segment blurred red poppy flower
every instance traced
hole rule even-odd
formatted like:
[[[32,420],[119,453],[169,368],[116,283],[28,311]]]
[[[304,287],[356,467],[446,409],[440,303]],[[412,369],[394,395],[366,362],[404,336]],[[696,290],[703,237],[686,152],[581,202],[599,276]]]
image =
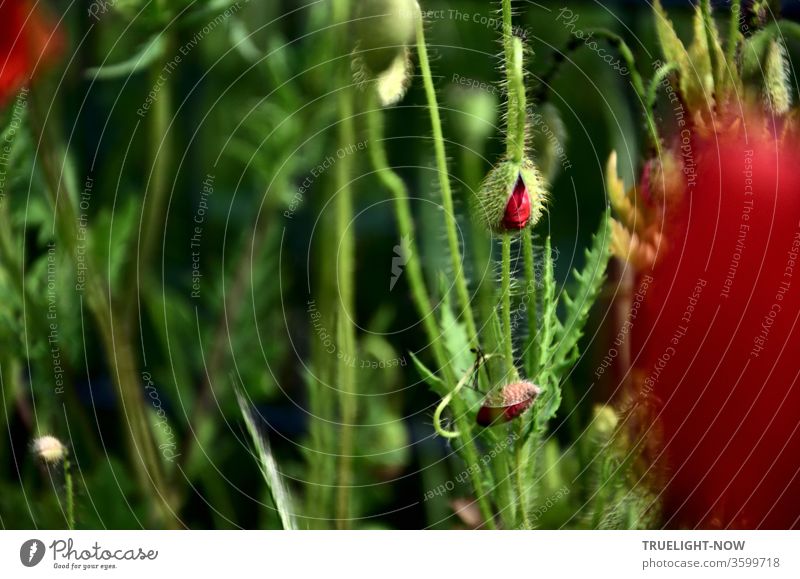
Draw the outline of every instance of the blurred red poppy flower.
[[[675,152],[681,156],[687,188],[682,200],[663,209],[662,242],[652,267],[638,271],[640,280],[647,276],[648,289],[631,336],[636,401],[651,414],[648,429],[653,451],[649,468],[657,470],[666,526],[717,528],[800,528],[800,345],[800,142],[759,112],[743,116],[712,134],[683,140]]]
[[[0,105],[5,104],[12,95],[31,79],[35,71],[54,56],[60,50],[61,40],[54,26],[33,3],[23,0],[0,0]]]

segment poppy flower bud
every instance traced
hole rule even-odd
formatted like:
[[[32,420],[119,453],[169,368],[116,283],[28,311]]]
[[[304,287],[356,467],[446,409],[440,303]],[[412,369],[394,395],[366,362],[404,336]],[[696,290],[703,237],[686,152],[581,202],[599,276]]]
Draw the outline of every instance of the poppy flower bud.
[[[33,452],[42,460],[47,463],[52,464],[62,461],[66,457],[67,451],[65,446],[56,438],[50,435],[46,435],[35,439],[33,443]]]
[[[539,387],[529,382],[521,381],[506,385],[498,392],[487,396],[477,414],[476,420],[479,426],[486,427],[509,422],[522,414],[530,408],[540,393]]]
[[[409,45],[413,42],[417,19],[422,17],[417,0],[365,0],[360,5],[356,14],[356,46],[353,54],[352,69],[356,83],[363,86],[373,80],[380,101],[383,106],[390,106],[400,101],[406,93],[411,81],[413,67]]]
[[[359,52],[365,66],[373,75],[377,75],[391,67],[396,59],[414,39],[416,19],[421,17],[417,0],[363,0],[357,10],[355,26]]]
[[[491,171],[484,181],[478,193],[475,210],[488,229],[498,232],[518,231],[530,225],[535,225],[541,217],[546,196],[541,177],[535,165],[529,160],[525,160],[521,166],[509,161],[503,162]]]

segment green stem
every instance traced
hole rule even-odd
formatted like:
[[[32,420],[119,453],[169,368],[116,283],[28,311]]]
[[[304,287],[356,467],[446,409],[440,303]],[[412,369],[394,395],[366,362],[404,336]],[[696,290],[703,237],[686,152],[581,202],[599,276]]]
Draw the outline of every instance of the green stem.
[[[425,284],[416,237],[407,188],[401,178],[389,166],[384,144],[382,114],[373,95],[367,114],[370,159],[380,180],[393,196],[398,227],[401,237],[408,240],[409,244],[410,259],[406,265],[406,273],[414,303],[420,316],[437,364],[443,371],[445,383],[452,384],[457,381],[444,349],[441,336],[433,314],[434,308]],[[458,399],[454,404],[457,428],[464,433],[463,458],[467,465],[477,467],[468,469],[479,507],[488,528],[495,528],[492,512],[481,476],[477,449],[474,439],[469,435],[470,431],[463,403]]]
[[[524,101],[522,105],[523,115],[520,119],[518,98],[520,93],[516,82],[517,78],[517,64],[522,70],[521,57],[517,60],[515,53],[515,45],[513,31],[511,0],[502,0],[503,32],[503,44],[504,50],[508,108],[507,127],[507,156],[516,162],[521,163],[524,152],[519,150],[517,146],[517,137],[521,126],[524,134],[525,119],[524,114]],[[524,88],[522,94],[524,100]]]
[[[646,105],[648,110],[652,111],[654,108],[656,103],[659,87],[665,78],[670,74],[678,69],[677,65],[674,63],[668,63],[661,66],[654,74],[647,88],[647,96]]]
[[[519,511],[518,520],[523,529],[530,529],[531,525],[528,515],[528,495],[525,483],[527,464],[526,441],[524,435],[525,423],[521,419],[517,421],[517,438],[515,441],[515,463],[514,467],[518,499]]]
[[[527,113],[526,91],[524,82],[523,47],[522,41],[512,35],[512,21],[511,0],[503,0],[503,40],[508,89],[508,123],[507,156],[515,163],[520,165],[524,162],[526,145]],[[506,232],[503,236],[502,247],[502,280],[501,280],[503,339],[509,371],[509,380],[517,380],[519,376],[514,360],[512,331],[511,326],[511,236]],[[515,442],[514,460],[511,467],[515,472],[506,474],[508,478],[501,481],[501,490],[501,494],[510,498],[513,494],[510,478],[512,475],[516,483],[519,515],[514,509],[514,505],[509,505],[509,516],[515,529],[521,522],[527,529],[527,502],[524,487],[524,448],[520,439]],[[508,470],[507,452],[502,454],[503,470]],[[524,230],[520,236],[530,245],[529,230]],[[532,275],[533,268],[531,256],[531,267],[526,269],[526,276]],[[521,418],[517,426],[523,425]]]
[[[625,41],[618,35],[606,29],[594,29],[591,31],[597,37],[606,39],[609,43],[617,49],[622,57],[625,61],[631,76],[631,82],[640,101],[644,105],[644,112],[649,131],[648,135],[651,139],[651,143],[656,150],[657,158],[661,158],[661,145],[657,127],[652,110],[646,106],[647,100],[647,92],[642,78],[638,70],[633,53]]]
[[[715,90],[720,87],[721,63],[718,62],[717,53],[715,49],[716,39],[714,35],[715,25],[712,14],[711,4],[710,0],[701,0],[701,6],[702,14],[705,25],[704,27],[706,35],[709,56],[712,73],[712,77],[714,81]]]
[[[339,242],[340,266],[337,272],[338,288],[340,297],[336,323],[339,352],[345,356],[339,362],[337,371],[341,428],[339,453],[337,501],[337,524],[340,529],[349,528],[350,510],[350,489],[352,481],[353,427],[357,418],[356,377],[355,373],[356,341],[355,329],[351,317],[354,313],[355,299],[354,280],[355,242],[350,222],[353,214],[353,199],[351,186],[352,168],[351,156],[347,155],[338,161],[335,174],[336,192],[335,208],[336,218],[336,237]],[[349,84],[349,69],[342,68],[345,85],[337,92],[337,108],[340,121],[338,127],[338,142],[342,149],[352,146],[355,142],[353,90]],[[348,0],[338,0],[334,5],[334,20],[341,27],[339,31],[343,49],[347,47],[347,26],[350,16],[350,4]]]
[[[461,250],[459,246],[451,188],[438,103],[429,61],[426,44],[423,18],[417,18],[416,28],[417,46],[419,55],[420,67],[423,79],[432,128],[438,175],[441,192],[449,251],[455,280],[454,281],[461,312],[467,328],[468,338],[473,346],[478,347],[477,331],[471,307],[470,297],[467,283],[462,266]]]
[[[151,504],[164,524],[171,527],[178,527],[180,522],[171,506],[170,496],[164,482],[161,466],[156,454],[154,440],[148,420],[129,332],[113,325],[112,310],[103,283],[90,254],[83,255],[87,271],[85,291],[88,305],[102,336],[106,356],[122,406],[122,411],[128,419],[128,447],[143,493],[149,495]],[[71,256],[76,259],[77,222],[72,200],[77,197],[58,167],[58,159],[63,157],[46,127],[46,120],[39,108],[35,91],[31,91],[30,116],[34,137],[38,140],[41,163],[47,186],[46,190],[54,209],[58,236]]]
[[[532,235],[532,231],[529,229],[522,232],[521,239],[522,240],[526,287],[528,328],[529,336],[525,356],[526,361],[525,368],[528,378],[534,380],[538,369],[538,315],[536,279]]]
[[[620,55],[626,63],[634,90],[643,105],[647,102],[647,95],[644,82],[638,70],[633,53],[623,38],[607,29],[588,29],[586,33],[606,40],[619,51]],[[555,55],[554,61],[551,67],[543,77],[537,93],[537,102],[546,100],[551,82],[565,60],[566,55],[577,50],[586,45],[583,39],[572,38],[568,43],[565,49]],[[657,127],[652,111],[645,107],[644,113],[652,145],[656,151],[658,157],[661,158],[661,145]]]
[[[172,42],[167,34],[165,56],[154,63],[150,70],[151,84],[159,83],[161,88],[149,114],[147,127],[149,144],[148,148],[152,155],[151,164],[151,172],[144,195],[137,251],[126,265],[126,272],[123,278],[127,284],[123,289],[120,304],[127,317],[135,317],[139,300],[139,290],[145,283],[149,283],[150,265],[158,243],[163,239],[165,223],[165,211],[169,189],[169,181],[173,164],[168,134],[173,115],[171,81],[161,78],[165,64],[172,55]]]
[[[511,382],[518,377],[516,368],[514,363],[513,342],[511,324],[511,301],[510,297],[511,291],[511,235],[507,234],[503,234],[502,247],[502,265],[501,298],[502,299],[501,310],[503,330],[503,339],[504,349],[508,370],[508,378]]]
[[[63,463],[66,491],[66,498],[67,520],[69,530],[75,530],[76,522],[75,515],[73,479],[71,471],[71,465],[69,459],[65,458]]]
[[[481,278],[484,272],[490,271],[491,255],[491,241],[484,227],[478,220],[470,219],[470,234],[471,239],[470,248],[473,264],[478,280],[476,289],[477,299],[477,322],[480,328],[491,322],[494,306],[494,284],[492,278]],[[462,178],[470,195],[475,195],[481,184],[483,169],[479,162],[482,144],[476,143],[462,148],[462,160],[463,174]],[[495,351],[496,344],[483,344],[486,351]],[[492,332],[487,332],[483,335],[492,335]],[[484,343],[487,338],[483,338]]]
[[[526,95],[524,83],[523,62],[523,48],[521,40],[513,37],[512,48],[512,55],[513,59],[510,74],[509,82],[511,90],[509,92],[509,124],[511,117],[516,119],[513,127],[509,125],[509,137],[507,144],[509,159],[518,164],[522,164],[525,156],[526,140]]]
[[[727,48],[727,58],[729,65],[732,69],[736,70],[736,55],[741,35],[739,31],[739,23],[741,16],[741,0],[732,0],[731,7],[731,14],[729,24]]]

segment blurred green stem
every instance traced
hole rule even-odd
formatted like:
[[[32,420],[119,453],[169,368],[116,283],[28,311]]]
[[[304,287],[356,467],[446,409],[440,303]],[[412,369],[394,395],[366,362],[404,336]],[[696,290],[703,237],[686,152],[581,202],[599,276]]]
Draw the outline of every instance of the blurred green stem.
[[[741,0],[732,0],[731,5],[731,11],[727,43],[727,56],[728,64],[732,69],[736,70],[736,55],[739,42],[741,35],[739,31],[739,27],[741,15]]]
[[[113,314],[106,288],[90,254],[86,253],[84,258],[87,271],[85,291],[87,304],[101,333],[108,365],[113,377],[121,406],[129,427],[127,441],[132,464],[137,473],[140,487],[143,493],[150,498],[151,505],[164,525],[177,528],[180,522],[171,506],[170,495],[164,481],[161,465],[158,459],[143,397],[130,336],[124,325],[114,325]],[[38,101],[38,91],[32,90],[29,108],[31,125],[35,138],[38,142],[38,158],[41,162],[49,196],[55,215],[58,236],[70,256],[76,259],[77,222],[73,201],[77,196],[59,168],[59,163],[64,160],[66,152],[54,143],[61,142],[47,129],[45,117]]]
[[[74,499],[74,490],[73,479],[71,471],[71,465],[69,458],[65,458],[63,464],[65,482],[67,521],[69,530],[75,530],[76,525]]]
[[[173,119],[172,88],[170,78],[161,78],[164,67],[173,54],[173,44],[170,33],[164,32],[166,44],[163,57],[155,61],[150,69],[151,86],[160,85],[160,90],[147,119],[147,137],[152,158],[150,163],[151,171],[144,196],[136,255],[132,256],[126,267],[126,275],[122,278],[129,283],[122,289],[121,309],[129,317],[135,316],[139,299],[139,289],[145,283],[149,282],[151,262],[158,242],[164,239],[165,215],[172,166],[171,143],[168,136],[170,125]]]
[[[336,318],[337,335],[340,358],[338,362],[338,386],[341,428],[339,454],[337,500],[337,521],[339,529],[347,529],[350,524],[350,494],[352,482],[353,429],[357,418],[357,391],[355,365],[357,356],[355,328],[351,317],[355,315],[354,265],[356,248],[351,220],[353,216],[352,171],[351,155],[346,155],[337,162],[335,178],[336,188],[335,210],[336,214],[336,235],[338,242],[340,261],[337,275],[340,300]],[[347,149],[355,144],[354,109],[353,89],[351,84],[349,67],[341,67],[344,85],[337,91],[337,106],[339,118],[338,131],[338,142],[340,149]],[[334,5],[334,20],[338,25],[342,49],[346,51],[348,47],[348,29],[350,17],[350,0],[338,0]]]
[[[507,105],[508,109],[506,142],[507,148],[507,157],[517,163],[521,163],[524,151],[525,112],[524,93],[524,87],[520,90],[518,83],[522,84],[522,67],[521,48],[518,56],[516,53],[517,43],[521,46],[519,39],[515,39],[513,34],[511,0],[502,0],[503,30],[503,44],[505,61]],[[522,143],[520,147],[519,138],[520,130],[522,134]],[[520,103],[520,91],[524,99]],[[518,114],[521,108],[522,115]]]
[[[441,192],[447,238],[451,262],[460,309],[467,328],[468,337],[473,347],[478,347],[477,331],[471,307],[468,285],[463,271],[461,251],[459,243],[444,141],[438,103],[425,40],[424,22],[423,18],[416,18],[416,33],[420,67],[423,79],[432,128],[438,175]]]
[[[515,441],[515,464],[514,466],[519,508],[518,523],[524,529],[531,529],[531,524],[528,517],[528,494],[525,481],[527,473],[528,456],[526,440],[524,435],[525,427],[525,422],[518,419],[516,431],[517,437]]]
[[[710,0],[701,0],[700,5],[702,12],[704,22],[709,58],[711,66],[712,77],[714,81],[715,90],[719,90],[721,83],[721,78],[720,78],[722,63],[718,62],[717,53],[714,48],[717,42],[715,35],[716,25],[713,18],[711,4]]]

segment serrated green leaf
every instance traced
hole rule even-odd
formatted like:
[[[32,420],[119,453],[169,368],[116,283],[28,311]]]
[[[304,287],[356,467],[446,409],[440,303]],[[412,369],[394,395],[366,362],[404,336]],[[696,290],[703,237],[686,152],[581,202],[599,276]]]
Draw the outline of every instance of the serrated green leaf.
[[[468,371],[472,366],[474,361],[474,357],[464,324],[458,321],[452,313],[451,304],[447,293],[445,291],[441,307],[442,314],[441,325],[446,350],[455,375],[459,377]]]
[[[422,361],[412,352],[410,354],[412,361],[420,376],[430,388],[440,396],[443,396],[449,391],[443,381],[424,365]]]
[[[678,36],[671,21],[659,0],[655,0],[654,7],[655,22],[657,35],[665,60],[676,65],[678,69],[680,91],[687,103],[693,105],[704,101],[703,89],[698,72],[692,65],[688,51]]]
[[[605,273],[610,254],[610,209],[607,208],[598,230],[594,235],[591,249],[586,252],[586,262],[581,272],[574,271],[573,276],[578,283],[574,291],[574,298],[565,294],[563,301],[565,305],[566,316],[565,321],[557,335],[551,358],[551,366],[559,373],[568,363],[572,352],[583,335],[583,331],[591,308],[595,302],[606,279]]]

